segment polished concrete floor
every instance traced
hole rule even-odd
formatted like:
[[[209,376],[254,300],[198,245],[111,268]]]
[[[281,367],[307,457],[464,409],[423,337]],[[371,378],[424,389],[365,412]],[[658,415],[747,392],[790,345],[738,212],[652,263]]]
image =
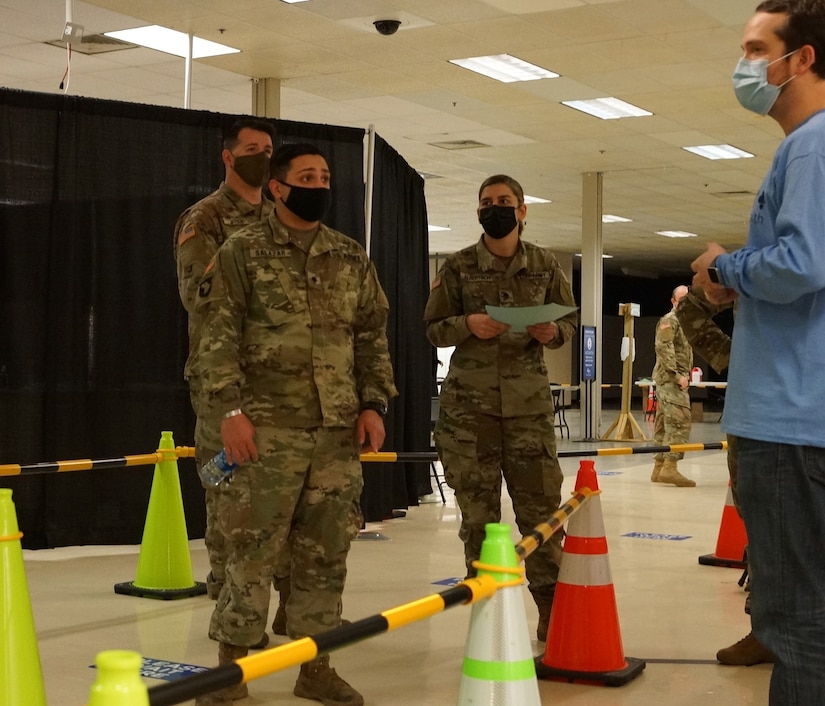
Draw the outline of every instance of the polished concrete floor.
[[[541,681],[539,687],[542,704],[634,706],[715,704],[766,705],[771,666],[727,667],[716,664],[714,653],[748,633],[750,621],[743,611],[744,593],[737,583],[741,571],[698,565],[697,557],[714,551],[727,489],[724,451],[691,452],[679,468],[699,483],[695,489],[650,484],[651,455],[596,457],[605,527],[625,655],[646,660],[646,669],[636,680],[617,688]],[[95,673],[91,666],[99,650],[131,649],[150,659],[210,667],[216,663],[216,646],[205,636],[212,605],[206,596],[169,602],[114,595],[113,584],[134,579],[139,547],[82,547],[23,552],[47,697],[49,706],[78,706],[86,702]],[[364,538],[352,546],[344,605],[344,616],[355,620],[445,589],[437,582],[463,575],[462,549],[457,534],[459,517],[449,488],[445,505],[436,492],[401,518],[367,526]],[[368,706],[441,706],[457,703],[470,608],[458,606],[418,623],[339,650],[332,655],[333,666],[362,693]],[[292,695],[297,668],[251,682],[249,699],[237,703],[247,706],[312,703]],[[578,414],[567,412],[573,438],[558,441],[560,450],[629,445],[625,443],[577,441]],[[202,541],[190,542],[194,576],[201,581],[208,569]],[[693,424],[692,441],[721,441],[718,423]],[[561,459],[565,477],[564,498],[571,492],[580,460]],[[526,621],[533,636],[537,611],[524,588]],[[607,429],[617,413],[605,411],[603,429]],[[512,513],[506,500],[503,521],[512,522]],[[533,642],[535,654],[542,654],[545,645]]]

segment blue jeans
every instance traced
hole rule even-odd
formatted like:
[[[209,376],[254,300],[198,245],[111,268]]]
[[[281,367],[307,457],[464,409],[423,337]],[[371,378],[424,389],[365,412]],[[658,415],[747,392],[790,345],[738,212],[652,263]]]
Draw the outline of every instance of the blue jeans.
[[[738,492],[747,533],[749,569],[756,589],[752,597],[751,615],[754,635],[776,655],[770,686],[770,705],[775,706],[809,706],[825,703],[825,533],[825,448],[787,445],[740,438],[738,452],[739,463]]]

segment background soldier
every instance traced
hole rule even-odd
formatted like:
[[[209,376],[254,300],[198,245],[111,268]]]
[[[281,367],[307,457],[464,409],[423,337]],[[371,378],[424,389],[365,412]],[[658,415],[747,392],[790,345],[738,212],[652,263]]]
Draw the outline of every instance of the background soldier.
[[[240,229],[267,219],[273,210],[273,203],[262,197],[262,188],[269,178],[269,164],[273,151],[273,127],[263,120],[247,118],[235,121],[224,133],[221,157],[225,167],[225,177],[218,189],[184,211],[176,223],[174,234],[174,248],[180,298],[188,314],[189,352],[184,373],[189,385],[191,402],[196,416],[195,441],[197,467],[201,467],[222,449],[219,426],[220,418],[211,413],[201,393],[201,377],[198,371],[198,352],[202,322],[195,305],[200,280],[208,264],[224,241]],[[208,596],[216,600],[224,580],[223,538],[214,526],[214,509],[217,495],[213,487],[206,487],[206,524],[205,541],[211,569],[206,581]],[[264,633],[260,647],[269,642]]]
[[[660,319],[656,326],[655,344],[656,360],[652,376],[656,385],[657,407],[654,422],[654,442],[657,446],[688,443],[691,424],[690,400],[688,390],[693,358],[692,350],[676,317],[676,311],[682,298],[688,293],[688,287],[681,285],[674,289],[671,299],[673,309]],[[682,475],[677,469],[677,463],[685,455],[679,452],[656,453],[651,482],[668,483],[681,487],[694,487],[696,482]]]
[[[434,431],[435,445],[463,517],[459,536],[463,540],[467,576],[474,576],[487,523],[500,521],[501,485],[503,474],[514,508],[518,528],[524,535],[558,509],[563,476],[556,455],[553,401],[543,354],[545,348],[558,349],[575,334],[577,317],[574,311],[558,321],[528,326],[526,333],[509,332],[509,326],[491,319],[484,306],[524,306],[554,303],[575,307],[571,287],[553,254],[520,239],[527,210],[521,185],[509,176],[498,175],[486,178],[479,191],[478,218],[485,231],[476,244],[449,256],[432,284],[424,316],[429,340],[436,346],[456,346],[440,395],[440,415]],[[529,588],[540,612],[536,638],[545,641],[561,556],[561,537],[558,533],[525,561]]]
[[[228,481],[218,486],[217,523],[226,541],[226,578],[210,622],[209,636],[220,643],[219,662],[224,663],[243,657],[266,628],[271,577],[290,534],[292,592],[286,606],[288,633],[294,639],[338,627],[348,551],[355,532],[351,510],[360,495],[363,483],[359,455],[363,443],[376,452],[384,442],[383,416],[388,400],[396,395],[386,337],[388,303],[370,259],[358,243],[320,223],[330,201],[330,172],[323,154],[313,145],[285,145],[277,150],[272,160],[269,187],[276,200],[275,211],[262,223],[240,232],[224,244],[201,282],[197,306],[204,319],[200,352],[205,394],[222,415],[221,434],[228,458],[241,464]],[[294,692],[298,696],[346,706],[361,706],[364,698],[330,668],[328,654],[303,665]],[[245,685],[200,699],[197,704],[227,704],[246,695]]]

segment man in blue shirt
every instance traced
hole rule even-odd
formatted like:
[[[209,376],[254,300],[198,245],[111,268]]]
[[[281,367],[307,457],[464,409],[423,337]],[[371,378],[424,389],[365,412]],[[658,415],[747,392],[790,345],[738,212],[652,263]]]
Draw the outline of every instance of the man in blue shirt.
[[[731,254],[713,242],[693,264],[694,284],[703,287],[709,299],[718,304],[739,297],[737,321],[732,344],[723,430],[739,439],[739,496],[749,541],[749,569],[758,588],[752,599],[752,620],[755,636],[777,656],[769,690],[771,705],[825,704],[825,559],[820,548],[825,542],[825,434],[821,409],[825,396],[825,209],[821,200],[825,191],[825,0],[765,0],[745,27],[742,57],[733,75],[734,89],[743,107],[772,117],[786,133],[752,208],[747,243]]]

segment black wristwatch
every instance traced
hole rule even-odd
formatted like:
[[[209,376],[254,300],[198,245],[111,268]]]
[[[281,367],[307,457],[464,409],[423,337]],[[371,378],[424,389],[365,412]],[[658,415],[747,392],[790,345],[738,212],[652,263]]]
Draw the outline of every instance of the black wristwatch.
[[[361,411],[370,410],[374,411],[379,414],[383,418],[387,414],[388,408],[386,404],[380,401],[367,401],[362,404]]]

